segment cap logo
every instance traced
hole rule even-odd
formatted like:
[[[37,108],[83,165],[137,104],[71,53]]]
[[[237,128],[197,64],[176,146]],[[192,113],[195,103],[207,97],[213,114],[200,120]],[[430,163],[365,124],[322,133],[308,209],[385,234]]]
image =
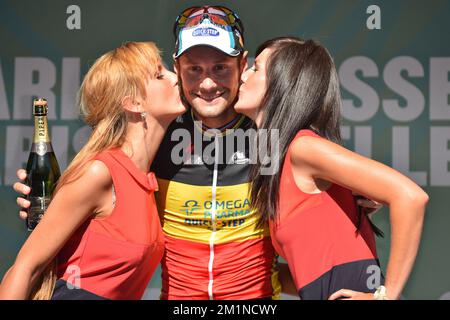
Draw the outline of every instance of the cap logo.
[[[204,36],[219,36],[219,31],[213,28],[209,27],[205,28],[198,28],[193,31],[192,35],[193,37]]]

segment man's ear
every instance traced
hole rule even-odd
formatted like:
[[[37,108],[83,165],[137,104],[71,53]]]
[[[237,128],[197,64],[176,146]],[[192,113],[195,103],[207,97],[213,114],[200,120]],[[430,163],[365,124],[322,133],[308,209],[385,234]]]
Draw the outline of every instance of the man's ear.
[[[174,71],[178,76],[179,74],[179,63],[178,59],[175,58],[175,54],[173,54],[173,65]]]
[[[244,52],[241,59],[240,64],[241,73],[242,73],[248,69],[248,51],[244,51]]]
[[[123,107],[126,111],[135,112],[141,112],[142,110],[141,104],[141,100],[138,98],[133,99],[131,96],[125,96],[124,98],[123,96],[121,103]]]

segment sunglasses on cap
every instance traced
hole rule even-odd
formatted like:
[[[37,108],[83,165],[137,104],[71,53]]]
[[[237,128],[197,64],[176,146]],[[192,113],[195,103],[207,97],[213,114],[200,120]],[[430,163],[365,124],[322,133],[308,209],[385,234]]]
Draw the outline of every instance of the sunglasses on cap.
[[[238,30],[241,36],[243,37],[244,28],[240,19],[232,10],[222,6],[194,6],[186,9],[177,17],[172,31],[177,39],[179,31],[183,28],[189,28],[201,24],[204,19],[208,19],[212,23],[217,26],[227,30],[231,27]]]

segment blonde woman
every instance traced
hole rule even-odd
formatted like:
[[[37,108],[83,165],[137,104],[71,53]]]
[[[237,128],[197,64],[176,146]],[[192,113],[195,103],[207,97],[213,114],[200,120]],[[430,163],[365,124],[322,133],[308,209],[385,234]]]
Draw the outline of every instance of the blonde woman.
[[[87,124],[94,128],[87,143],[74,159],[59,181],[52,202],[42,220],[22,247],[14,264],[6,274],[0,287],[0,299],[140,299],[163,254],[164,246],[163,237],[153,194],[157,187],[155,176],[148,171],[161,141],[170,122],[186,111],[180,100],[176,75],[163,68],[157,47],[152,43],[130,42],[101,56],[86,74],[80,90],[80,105]]]

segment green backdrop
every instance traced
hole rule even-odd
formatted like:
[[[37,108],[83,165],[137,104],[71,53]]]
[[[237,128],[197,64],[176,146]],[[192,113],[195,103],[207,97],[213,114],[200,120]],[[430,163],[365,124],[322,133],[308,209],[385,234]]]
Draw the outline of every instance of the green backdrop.
[[[396,168],[410,176],[427,191],[431,199],[428,206],[421,247],[415,266],[403,295],[408,299],[450,299],[450,224],[449,207],[450,185],[450,78],[450,42],[448,36],[450,29],[450,1],[441,0],[424,1],[402,0],[376,1],[352,0],[345,1],[311,0],[252,0],[248,1],[223,1],[219,3],[235,9],[245,24],[246,45],[252,56],[256,46],[266,39],[277,36],[290,35],[317,39],[327,46],[335,58],[342,84],[344,122],[342,127],[346,146]],[[86,138],[88,131],[78,119],[74,107],[75,95],[82,76],[98,56],[128,40],[143,41],[154,40],[164,53],[164,61],[170,68],[173,47],[172,24],[179,11],[186,7],[206,3],[202,1],[98,0],[94,1],[0,0],[0,276],[8,269],[28,234],[19,218],[12,187],[17,167],[24,167],[29,150],[32,133],[31,106],[33,96],[42,95],[49,98],[51,134],[60,165],[64,168]],[[386,208],[375,215],[375,223],[387,233],[386,239],[378,239],[379,255],[384,268],[389,254],[389,224]],[[147,297],[155,297],[161,282],[158,271],[150,283]],[[372,30],[367,27],[367,21],[374,22],[378,16],[381,28]],[[367,8],[375,3],[380,13],[367,12]],[[80,29],[72,29],[79,23]],[[77,6],[73,12],[71,5]],[[77,21],[77,8],[80,14]]]

